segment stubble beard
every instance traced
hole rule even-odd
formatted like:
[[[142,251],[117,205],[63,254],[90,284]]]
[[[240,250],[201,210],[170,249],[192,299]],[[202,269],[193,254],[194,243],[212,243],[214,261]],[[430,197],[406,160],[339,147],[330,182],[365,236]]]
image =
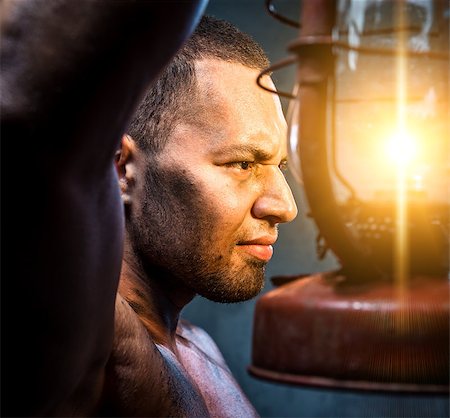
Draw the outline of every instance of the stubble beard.
[[[222,216],[212,204],[186,172],[175,170],[162,170],[153,164],[147,169],[144,201],[139,210],[128,222],[128,230],[133,246],[148,267],[150,279],[171,280],[189,288],[195,293],[215,302],[228,303],[244,301],[253,298],[262,290],[264,283],[265,262],[236,252],[236,245],[239,241],[239,236],[225,248],[218,248],[217,229],[218,221]]]

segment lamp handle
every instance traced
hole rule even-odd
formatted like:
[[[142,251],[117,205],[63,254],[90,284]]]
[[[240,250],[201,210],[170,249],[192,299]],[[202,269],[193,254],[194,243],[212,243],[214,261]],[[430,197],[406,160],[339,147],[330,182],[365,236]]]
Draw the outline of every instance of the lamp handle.
[[[296,53],[301,47],[308,46],[312,46],[320,44],[327,45],[331,45],[333,48],[351,50],[359,52],[363,54],[380,55],[395,55],[397,52],[393,49],[356,46],[352,46],[345,42],[333,41],[330,37],[318,36],[310,36],[306,37],[301,37],[290,44],[290,51]],[[262,77],[297,62],[297,56],[291,56],[273,64],[260,72],[256,81],[259,87],[271,93],[290,99],[295,99],[296,97],[290,93],[275,90],[265,86],[261,82]],[[424,56],[431,59],[443,59],[445,60],[449,58],[449,53],[434,51],[408,51],[403,54],[411,56]],[[266,0],[266,3],[270,3],[272,0]]]
[[[295,56],[291,56],[284,59],[272,65],[261,71],[256,80],[257,85],[261,88],[271,93],[290,99],[294,99],[296,98],[293,94],[285,92],[275,90],[266,86],[261,83],[261,78],[266,75],[268,75],[274,71],[278,70],[292,64],[296,63],[297,58]]]
[[[276,19],[277,20],[287,25],[292,26],[290,27],[300,28],[300,26],[299,22],[290,19],[282,15],[277,12],[275,7],[273,4],[272,0],[266,0],[265,3],[266,9],[270,15]]]

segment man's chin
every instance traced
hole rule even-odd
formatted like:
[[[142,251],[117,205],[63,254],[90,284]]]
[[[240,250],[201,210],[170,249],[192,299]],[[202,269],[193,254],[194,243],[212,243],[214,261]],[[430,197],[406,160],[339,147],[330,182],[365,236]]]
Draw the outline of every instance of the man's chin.
[[[213,294],[203,295],[199,293],[199,295],[213,302],[227,304],[244,302],[254,298],[259,294],[261,290],[257,291],[252,294],[241,294],[237,295],[221,294]]]
[[[234,303],[243,302],[254,298],[261,292],[264,286],[264,268],[260,268],[257,273],[249,277],[229,278],[226,282],[222,282],[221,285],[211,286],[205,289],[201,289],[197,292],[200,296],[204,297],[213,302],[226,303]]]

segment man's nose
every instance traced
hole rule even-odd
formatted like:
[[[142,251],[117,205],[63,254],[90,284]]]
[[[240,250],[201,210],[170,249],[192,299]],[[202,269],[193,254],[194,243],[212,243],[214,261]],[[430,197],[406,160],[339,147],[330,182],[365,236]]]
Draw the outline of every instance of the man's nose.
[[[252,211],[253,216],[262,219],[266,219],[273,224],[283,223],[292,221],[297,216],[298,210],[291,190],[283,174],[279,168],[272,166],[266,176],[264,182],[261,193],[256,200],[253,206]]]

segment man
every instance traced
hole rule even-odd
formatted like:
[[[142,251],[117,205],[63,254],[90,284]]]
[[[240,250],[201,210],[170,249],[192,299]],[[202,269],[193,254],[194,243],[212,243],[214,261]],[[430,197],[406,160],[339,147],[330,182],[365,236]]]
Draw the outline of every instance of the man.
[[[208,413],[213,416],[253,416],[254,411],[234,381],[217,348],[203,331],[179,321],[180,310],[197,294],[217,302],[234,302],[246,300],[257,295],[264,284],[264,266],[272,256],[272,245],[277,237],[276,225],[294,219],[296,207],[282,171],[286,163],[286,126],[278,98],[260,89],[255,81],[260,70],[269,64],[260,46],[226,22],[204,17],[192,36],[150,90],[134,116],[117,158],[117,165],[126,214],[126,231],[125,250],[116,313],[118,320],[128,326],[116,332],[116,352],[125,352],[119,363],[130,362],[130,351],[124,346],[122,333],[129,335],[132,323],[137,334],[133,343],[140,347],[149,336],[158,348],[144,356],[139,352],[131,360],[141,367],[145,356],[149,371],[153,367],[150,356],[162,357],[184,376],[183,391],[187,387],[200,394]],[[125,403],[131,400],[119,397],[131,383],[126,379],[113,398]],[[164,397],[183,397],[179,388],[173,388]],[[146,398],[145,392],[133,396],[133,403]],[[150,373],[146,371],[142,378],[148,381]],[[117,380],[121,372],[116,371],[112,378]],[[137,372],[128,374],[136,377]]]
[[[281,170],[286,163],[285,124],[278,99],[259,89],[255,83],[256,75],[267,63],[261,50],[247,37],[225,23],[207,17],[146,96],[134,117],[115,160],[126,216],[125,248],[114,316],[113,345],[103,327],[112,316],[108,304],[113,298],[114,283],[103,282],[94,292],[84,292],[90,312],[84,312],[78,292],[71,295],[80,305],[57,306],[68,314],[89,316],[97,327],[91,340],[97,349],[86,353],[76,366],[82,366],[77,383],[69,394],[54,405],[50,413],[60,415],[156,416],[251,416],[256,414],[228,370],[216,346],[203,331],[179,320],[180,310],[197,294],[222,302],[242,301],[255,296],[263,286],[264,267],[271,256],[278,223],[290,221],[296,214],[296,207]],[[80,260],[79,276],[85,267],[93,266],[101,277],[114,274],[117,264],[106,265],[89,258]],[[67,364],[68,373],[73,372],[75,365]],[[100,211],[94,222],[102,222]],[[92,199],[87,192],[81,201]],[[111,235],[112,244],[118,239]],[[101,303],[88,305],[91,300]]]

